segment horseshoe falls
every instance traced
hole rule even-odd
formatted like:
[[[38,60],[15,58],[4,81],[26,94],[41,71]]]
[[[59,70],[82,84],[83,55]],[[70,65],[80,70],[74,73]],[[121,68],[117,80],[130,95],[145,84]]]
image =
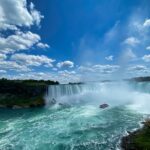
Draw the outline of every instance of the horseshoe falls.
[[[0,109],[0,149],[5,150],[108,150],[110,149],[115,150],[120,149],[120,140],[122,136],[127,134],[127,131],[135,130],[141,126],[140,122],[149,116],[150,112],[150,82],[105,82],[103,83],[93,83],[77,84],[55,85],[49,86],[46,94],[45,95],[46,106],[44,108],[20,109],[10,110],[12,109]],[[105,103],[110,106],[104,109],[100,109],[99,106]],[[55,100],[55,104],[51,102]]]

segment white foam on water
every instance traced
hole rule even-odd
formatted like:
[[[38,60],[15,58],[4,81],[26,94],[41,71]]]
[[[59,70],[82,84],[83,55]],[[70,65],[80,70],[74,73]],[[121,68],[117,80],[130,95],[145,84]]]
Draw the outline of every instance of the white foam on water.
[[[0,118],[0,149],[4,149],[21,150],[19,149],[27,150],[44,149],[61,150],[62,148],[70,150],[83,149],[103,150],[112,148],[115,150],[119,147],[119,141],[126,131],[131,131],[136,128],[140,128],[139,122],[144,120],[143,119],[145,115],[141,113],[150,113],[150,95],[147,91],[148,91],[149,86],[145,85],[147,90],[146,93],[144,87],[143,89],[144,84],[138,84],[133,86],[132,84],[125,82],[114,82],[110,83],[92,83],[80,85],[64,85],[50,86],[47,96],[47,105],[44,109],[28,110],[17,110],[9,111],[5,112],[1,111]],[[100,109],[99,105],[104,103],[109,104],[109,107],[105,109]],[[55,105],[49,105],[51,101],[54,97],[57,102]],[[66,104],[71,107],[63,107],[58,103]]]
[[[78,105],[87,104],[94,105],[98,107],[99,107],[100,104],[106,103],[110,105],[110,107],[121,106],[126,106],[131,109],[133,109],[142,113],[150,113],[150,94],[145,92],[143,88],[143,84],[139,83],[136,83],[132,82],[137,85],[133,86],[132,87],[132,83],[127,82],[111,82],[109,83],[94,83],[86,84],[64,85],[50,86],[48,91],[47,100],[48,102],[53,98],[57,100],[57,102],[62,103],[66,103],[72,105]],[[148,91],[149,86],[146,86],[146,91]],[[133,87],[138,87],[138,90],[135,88]]]

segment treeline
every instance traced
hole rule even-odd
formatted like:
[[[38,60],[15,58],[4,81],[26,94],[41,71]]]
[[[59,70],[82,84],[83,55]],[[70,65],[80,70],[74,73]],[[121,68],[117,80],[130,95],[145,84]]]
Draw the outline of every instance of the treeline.
[[[31,96],[35,96],[40,94],[41,93],[45,92],[45,87],[46,89],[48,85],[60,84],[58,83],[60,82],[54,81],[49,81],[51,80],[46,81],[42,80],[10,80],[3,78],[4,79],[0,79],[0,94],[4,94],[5,93],[17,95],[28,96],[28,97]]]
[[[130,79],[130,81],[143,82],[149,82],[150,80],[150,76],[145,76],[147,77],[137,77]]]
[[[43,98],[47,90],[48,85],[60,84],[56,81],[49,81],[51,80],[46,81],[42,80],[10,80],[3,78],[4,79],[0,79],[0,107],[8,107],[12,108],[17,106],[18,107],[23,107],[21,108],[30,107],[43,106],[45,103],[44,98]]]
[[[82,82],[69,82],[68,84],[72,85],[77,84],[85,84]]]
[[[39,80],[10,80],[3,78],[4,79],[0,79],[0,93],[2,94],[6,93],[10,94],[19,95],[17,96],[21,95],[27,97],[25,96],[31,97],[29,96],[34,96],[39,95],[39,94],[44,92],[45,90],[46,92],[45,87],[46,89],[48,85],[60,84],[59,83],[59,82],[52,81],[48,80],[49,81]]]
[[[0,79],[0,84],[5,84],[9,83],[7,84],[13,83],[11,84],[15,83],[13,84],[20,83],[28,85],[52,85],[59,84],[59,82],[58,81],[46,80],[33,80],[35,79],[22,80],[16,79],[18,80],[12,80],[4,78]]]

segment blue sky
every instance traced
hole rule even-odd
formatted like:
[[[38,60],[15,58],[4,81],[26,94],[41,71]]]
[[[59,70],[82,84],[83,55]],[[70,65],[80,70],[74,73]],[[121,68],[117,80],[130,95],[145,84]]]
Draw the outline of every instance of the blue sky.
[[[137,76],[147,76],[150,72],[150,40],[149,36],[150,30],[150,0],[93,0],[78,0],[74,1],[70,0],[18,0],[0,0],[0,77],[15,78],[19,78],[24,79],[28,78],[57,80],[64,83],[64,82],[93,81],[107,79],[127,78]]]

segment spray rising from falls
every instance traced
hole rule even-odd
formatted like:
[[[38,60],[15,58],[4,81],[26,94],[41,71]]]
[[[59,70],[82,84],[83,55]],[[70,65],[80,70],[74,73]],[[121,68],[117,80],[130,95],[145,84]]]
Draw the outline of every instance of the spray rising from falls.
[[[145,113],[149,112],[150,108],[150,96],[149,91],[150,87],[150,83],[126,82],[107,82],[103,83],[97,83],[77,84],[56,85],[49,86],[47,96],[47,105],[53,99],[60,103],[66,103],[70,105],[86,105],[84,104],[90,105],[94,105],[98,106],[101,104],[106,103],[110,105],[111,107],[120,106],[127,106],[138,111],[141,111]]]

